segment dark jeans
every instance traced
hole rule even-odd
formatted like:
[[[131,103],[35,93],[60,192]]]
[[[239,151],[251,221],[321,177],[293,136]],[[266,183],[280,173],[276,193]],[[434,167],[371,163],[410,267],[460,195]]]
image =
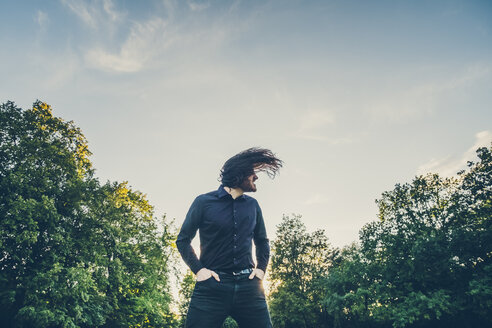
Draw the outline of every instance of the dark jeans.
[[[271,328],[272,326],[263,288],[261,279],[255,277],[250,280],[247,274],[236,276],[219,272],[220,282],[217,281],[212,277],[204,281],[196,283],[190,303],[187,315],[186,324],[186,328],[220,328],[228,315],[235,319],[240,328]]]

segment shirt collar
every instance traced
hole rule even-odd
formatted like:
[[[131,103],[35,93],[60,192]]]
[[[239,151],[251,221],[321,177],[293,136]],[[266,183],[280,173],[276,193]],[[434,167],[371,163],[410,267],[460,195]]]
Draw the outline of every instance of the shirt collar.
[[[221,198],[228,196],[233,197],[223,188],[225,187],[221,184],[218,189],[218,197]],[[240,196],[235,199],[242,199],[244,198],[244,194]]]
[[[225,190],[223,185],[221,184],[218,189],[218,197],[221,198],[225,197],[226,196],[230,194]]]

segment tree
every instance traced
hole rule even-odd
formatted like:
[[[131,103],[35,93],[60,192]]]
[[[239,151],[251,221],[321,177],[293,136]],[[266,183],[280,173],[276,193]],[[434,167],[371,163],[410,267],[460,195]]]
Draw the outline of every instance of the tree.
[[[142,193],[130,189],[126,183],[107,183],[102,186],[94,176],[86,139],[74,124],[53,116],[51,107],[37,100],[30,110],[22,110],[9,101],[0,107],[0,320],[5,326],[32,327],[135,327],[173,325],[174,319],[169,309],[170,295],[168,290],[167,267],[172,256],[171,243],[174,236],[168,223],[163,220],[160,233],[151,207]]]
[[[179,327],[185,327],[187,312],[190,302],[193,291],[194,290],[195,282],[194,276],[191,270],[187,270],[187,271],[181,282],[180,287],[179,294],[180,298],[179,307],[180,320]]]
[[[272,285],[272,291],[269,298],[272,320],[275,327],[322,327],[325,313],[321,304],[324,297],[323,278],[327,273],[332,263],[334,252],[330,247],[326,236],[322,229],[308,234],[299,214],[291,217],[285,215],[281,224],[277,226],[276,238],[273,243],[270,277]]]
[[[383,193],[383,197],[378,202],[380,213],[380,221],[365,226],[361,232],[361,242],[363,254],[371,264],[373,284],[378,293],[378,298],[372,310],[376,320],[390,320],[395,327],[403,327],[415,322],[439,320],[444,313],[451,313],[457,310],[451,300],[448,287],[454,282],[449,272],[451,258],[448,249],[447,210],[457,186],[455,179],[442,179],[437,175],[416,177],[411,184],[397,185],[393,191]]]
[[[232,317],[228,316],[224,322],[222,326],[222,328],[238,328],[238,324],[237,323]]]
[[[424,326],[441,327],[455,326],[468,327],[489,326],[492,322],[490,307],[492,303],[491,274],[492,241],[491,216],[492,188],[491,149],[481,148],[477,152],[480,161],[476,163],[470,162],[468,171],[461,171],[457,178],[444,179],[435,174],[416,177],[411,183],[397,184],[392,191],[384,192],[381,199],[377,201],[379,208],[379,219],[364,226],[360,233],[360,247],[355,247],[342,253],[340,264],[330,271],[327,281],[328,295],[325,301],[329,313],[334,319],[334,325],[341,327],[367,326],[420,327]]]
[[[334,264],[325,280],[326,296],[323,301],[331,327],[337,328],[346,327],[372,327],[385,328],[384,322],[379,321],[376,325],[371,317],[370,305],[376,302],[373,293],[372,284],[368,277],[372,275],[371,268],[366,261],[364,261],[359,246],[355,243],[343,248],[334,261]]]
[[[478,162],[468,162],[469,170],[460,172],[462,178],[459,190],[453,201],[452,212],[457,214],[451,218],[449,225],[453,236],[450,241],[450,248],[453,253],[453,271],[459,284],[458,294],[453,297],[459,297],[461,310],[459,314],[460,319],[472,325],[492,325],[492,277],[492,145],[490,148],[482,147],[477,150]]]

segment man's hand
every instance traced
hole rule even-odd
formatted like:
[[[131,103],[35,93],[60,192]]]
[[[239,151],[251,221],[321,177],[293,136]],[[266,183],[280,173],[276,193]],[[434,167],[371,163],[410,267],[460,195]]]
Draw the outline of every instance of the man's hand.
[[[249,279],[253,279],[256,275],[260,280],[263,280],[265,273],[263,270],[256,268],[255,267],[249,277]]]
[[[196,281],[198,282],[206,280],[213,276],[217,281],[220,281],[219,275],[215,272],[206,268],[203,268],[199,270],[196,275]]]

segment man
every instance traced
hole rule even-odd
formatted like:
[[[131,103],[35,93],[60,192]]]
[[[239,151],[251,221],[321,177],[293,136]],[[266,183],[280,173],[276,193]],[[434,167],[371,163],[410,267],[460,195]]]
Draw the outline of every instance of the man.
[[[221,170],[221,184],[218,190],[198,196],[190,207],[176,242],[179,251],[183,259],[196,276],[196,282],[187,315],[186,327],[220,328],[227,316],[233,317],[241,328],[249,327],[262,328],[272,327],[261,281],[264,276],[269,259],[270,250],[261,209],[255,199],[243,194],[247,192],[253,192],[257,190],[255,182],[258,178],[256,172],[266,172],[272,179],[283,164],[269,149],[250,148],[228,159]],[[197,257],[191,245],[191,241],[195,236],[198,229],[200,233],[200,258]],[[256,248],[256,267],[252,255],[252,240]]]

